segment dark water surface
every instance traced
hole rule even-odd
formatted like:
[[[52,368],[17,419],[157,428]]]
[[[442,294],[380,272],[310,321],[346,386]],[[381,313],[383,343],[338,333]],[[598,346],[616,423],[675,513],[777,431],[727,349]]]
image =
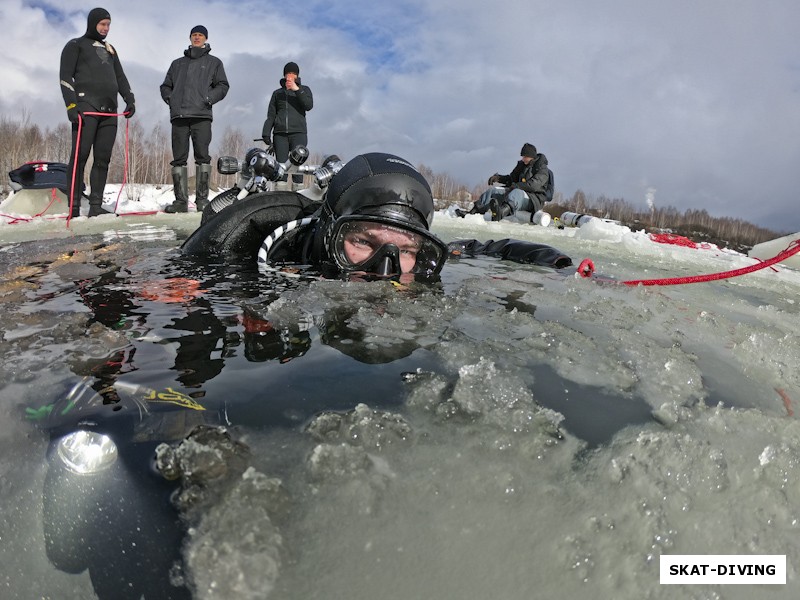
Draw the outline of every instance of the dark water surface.
[[[561,273],[491,260],[465,260],[448,265],[439,284],[398,287],[389,283],[354,283],[260,274],[250,265],[223,264],[180,256],[178,239],[84,237],[12,244],[0,247],[0,324],[3,329],[0,445],[3,510],[10,516],[0,536],[14,540],[31,531],[30,543],[14,542],[1,551],[7,597],[196,598],[337,597],[347,589],[350,597],[531,597],[539,588],[573,597],[588,582],[603,582],[596,597],[615,597],[626,577],[603,578],[614,562],[639,561],[630,571],[645,574],[625,597],[665,597],[650,558],[688,526],[679,499],[690,492],[677,472],[695,481],[685,506],[704,507],[709,495],[731,486],[726,472],[740,461],[728,448],[728,463],[719,459],[728,437],[715,438],[717,427],[737,430],[748,418],[706,412],[719,403],[747,408],[760,403],[764,385],[737,378],[723,339],[708,352],[691,328],[715,327],[705,312],[683,309],[692,297],[590,287]],[[57,460],[57,440],[76,428],[105,433],[116,441],[120,458],[108,472],[84,477],[63,470]],[[763,433],[774,416],[759,414],[748,426]],[[691,436],[661,430],[663,426],[696,428]],[[656,455],[674,467],[648,466]],[[754,305],[748,315],[757,324],[759,307]]]

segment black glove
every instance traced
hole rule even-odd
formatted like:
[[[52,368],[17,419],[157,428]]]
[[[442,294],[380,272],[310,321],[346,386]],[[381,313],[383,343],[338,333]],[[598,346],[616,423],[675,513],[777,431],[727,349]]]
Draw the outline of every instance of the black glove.
[[[71,105],[67,107],[67,113],[69,121],[73,123],[78,123],[79,119],[79,112],[75,104],[71,104]]]
[[[500,178],[499,174],[495,173],[497,174],[492,175],[488,180],[488,185],[492,185],[497,182],[498,182]]]
[[[262,138],[266,146],[269,147],[271,146],[271,141],[269,136],[266,136]]]
[[[212,103],[210,99],[206,98],[205,102],[206,108],[211,109],[212,107]]]
[[[125,117],[129,119],[130,118],[134,115],[135,111],[135,104],[132,102],[126,104],[126,106],[124,110]]]

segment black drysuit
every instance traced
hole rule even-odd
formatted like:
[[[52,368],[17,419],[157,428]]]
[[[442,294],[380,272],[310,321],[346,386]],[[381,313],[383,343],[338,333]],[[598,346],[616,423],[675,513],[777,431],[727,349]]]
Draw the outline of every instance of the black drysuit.
[[[269,192],[252,195],[225,208],[195,230],[182,246],[182,252],[191,255],[210,255],[236,257],[251,259],[255,262],[262,243],[267,236],[286,223],[310,216],[319,208],[319,204],[296,192]],[[447,247],[452,257],[483,255],[498,257],[516,262],[561,268],[572,266],[571,259],[553,247],[521,240],[505,239],[483,243],[477,240],[461,240],[450,242]],[[319,233],[313,225],[293,230],[270,252],[270,257],[276,262],[313,265],[313,237]]]
[[[67,174],[69,186],[77,206],[83,186],[83,176],[86,163],[92,151],[94,160],[90,176],[90,204],[100,206],[117,130],[117,117],[89,115],[84,113],[117,113],[117,96],[121,95],[126,104],[126,111],[133,110],[134,96],[115,49],[100,37],[96,28],[99,21],[93,10],[90,14],[86,35],[70,40],[63,49],[60,62],[60,84],[66,108],[72,120],[72,151]],[[79,124],[77,117],[78,112],[83,116],[80,125],[80,141],[78,137]]]

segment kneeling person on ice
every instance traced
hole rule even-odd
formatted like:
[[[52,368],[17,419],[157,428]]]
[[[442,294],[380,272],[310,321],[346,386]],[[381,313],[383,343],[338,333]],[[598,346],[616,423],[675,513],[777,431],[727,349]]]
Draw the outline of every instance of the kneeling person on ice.
[[[493,174],[488,181],[488,185],[493,186],[498,182],[506,187],[493,187],[483,193],[468,212],[459,209],[455,211],[457,216],[463,217],[467,214],[483,214],[491,210],[492,221],[499,221],[520,211],[528,211],[533,214],[541,210],[546,202],[552,198],[551,179],[546,156],[538,152],[534,144],[526,143],[521,148],[519,161],[508,175]]]

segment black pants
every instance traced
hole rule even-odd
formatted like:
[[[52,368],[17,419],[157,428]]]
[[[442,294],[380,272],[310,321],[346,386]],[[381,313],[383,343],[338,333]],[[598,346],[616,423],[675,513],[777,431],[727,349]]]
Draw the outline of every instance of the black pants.
[[[281,133],[275,133],[273,136],[273,144],[276,160],[281,163],[287,162],[290,151],[298,146],[307,146],[308,140],[306,133],[291,133],[287,134]]]
[[[191,138],[192,147],[196,164],[208,164],[212,161],[209,152],[209,147],[212,139],[211,120],[196,118],[177,118],[172,121],[172,133],[171,137],[173,157],[172,166],[186,166],[189,154],[189,142]]]
[[[93,164],[90,174],[90,200],[101,201],[106,183],[113,147],[117,132],[117,116],[112,116],[107,117],[83,116],[79,142],[78,146],[78,123],[72,123],[72,149],[68,167],[67,180],[70,191],[76,203],[79,202],[84,188],[84,173],[89,154],[93,153]],[[75,166],[76,156],[76,146],[78,151],[77,166]],[[73,169],[75,174],[73,179]]]
[[[277,133],[273,135],[273,143],[276,159],[279,163],[285,163],[288,159],[290,151],[299,146],[307,146],[307,133],[301,133],[279,134]],[[293,173],[292,178],[293,182],[298,185],[303,184],[303,175],[299,173]],[[288,177],[285,174],[281,181],[286,181]]]

